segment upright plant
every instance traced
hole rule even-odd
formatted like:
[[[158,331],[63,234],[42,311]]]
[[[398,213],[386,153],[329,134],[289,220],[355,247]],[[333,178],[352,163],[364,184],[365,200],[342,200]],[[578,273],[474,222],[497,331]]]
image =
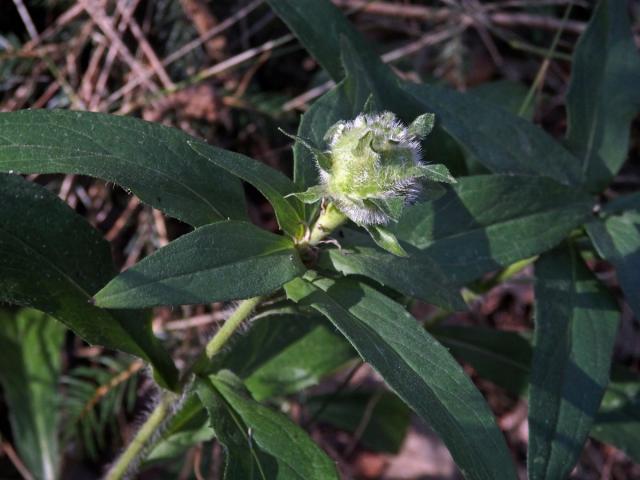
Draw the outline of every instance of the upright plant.
[[[609,293],[589,269],[582,257],[597,254],[614,264],[629,304],[640,314],[637,286],[640,282],[640,200],[636,194],[600,206],[597,196],[622,166],[628,149],[629,125],[640,104],[640,67],[623,2],[602,0],[576,49],[567,106],[570,130],[561,144],[535,125],[473,94],[462,94],[440,86],[400,81],[330,2],[322,0],[269,0],[270,5],[338,84],[304,114],[297,135],[293,179],[243,155],[216,148],[177,131],[137,120],[91,113],[56,111],[28,111],[0,114],[0,170],[9,174],[0,176],[0,301],[37,308],[59,320],[87,341],[130,353],[150,364],[162,393],[153,411],[106,477],[123,478],[206,410],[209,425],[198,430],[197,441],[215,437],[226,449],[225,478],[338,478],[335,465],[301,428],[260,400],[302,389],[311,382],[289,377],[277,389],[263,381],[272,365],[298,366],[316,380],[344,364],[356,353],[376,370],[395,393],[440,435],[465,477],[475,479],[517,478],[510,454],[486,402],[447,349],[475,366],[481,375],[529,398],[529,478],[560,479],[569,475],[589,435],[614,443],[638,460],[638,429],[618,427],[637,423],[637,380],[607,384],[619,312]],[[82,173],[122,185],[150,205],[193,226],[194,230],[116,276],[107,244],[93,228],[45,189],[11,173]],[[420,299],[450,311],[466,308],[459,290],[484,275],[528,259],[535,262],[535,328],[533,346],[517,335],[486,330],[422,327],[398,299]],[[180,372],[151,329],[147,307],[243,300],[190,366]],[[248,222],[241,180],[255,186],[273,206],[281,234],[265,231]],[[446,145],[451,156],[464,151],[491,173],[470,176],[458,164],[455,181],[447,169]],[[2,387],[29,397],[29,392],[1,367]],[[257,310],[247,335],[230,343],[236,329]],[[7,397],[15,419],[26,413],[19,410],[18,394]],[[23,424],[45,439],[50,426]],[[304,342],[322,344],[321,351],[294,349]],[[3,349],[16,363],[27,365],[27,359]],[[56,469],[48,467],[42,478],[54,478]],[[339,333],[326,328],[327,319]]]

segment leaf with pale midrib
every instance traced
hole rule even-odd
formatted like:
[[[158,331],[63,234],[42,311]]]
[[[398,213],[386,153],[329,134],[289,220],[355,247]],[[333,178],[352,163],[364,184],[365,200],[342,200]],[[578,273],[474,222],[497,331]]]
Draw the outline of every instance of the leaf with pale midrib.
[[[535,267],[535,332],[529,396],[529,425],[528,470],[530,480],[568,477],[579,457],[592,426],[609,379],[612,353],[620,315],[615,301],[587,268],[576,249],[567,244],[541,256]]]
[[[154,367],[157,379],[164,385],[174,387],[177,377],[177,372],[170,357],[152,331],[148,312],[123,311],[115,312],[101,309],[89,304],[92,294],[107,283],[115,274],[109,245],[96,230],[54,195],[42,187],[15,175],[0,174],[0,204],[10,208],[0,208],[0,300],[12,304],[34,307],[51,315],[63,323],[88,342],[133,354],[151,363]]]
[[[259,228],[247,222],[228,221],[204,226],[175,240],[116,277],[94,296],[96,304],[106,308],[137,308],[160,305],[180,305],[210,303],[219,301],[243,299],[271,293],[293,278],[304,273],[305,269],[291,240]]]
[[[14,443],[26,467],[36,478],[44,480],[55,480],[59,473],[60,456],[58,434],[60,411],[51,401],[58,396],[57,388],[62,366],[61,359],[65,328],[54,319],[36,310],[23,309],[14,313],[0,311],[0,380],[8,407]]]
[[[515,470],[503,437],[483,397],[446,349],[431,337],[403,307],[372,288],[356,281],[341,279],[336,281],[320,278],[312,282],[297,278],[285,286],[287,294],[293,300],[317,310],[329,318],[360,354],[384,379],[386,383],[438,433],[447,446],[458,466],[470,479],[516,478]]]
[[[0,114],[0,171],[28,173],[72,173],[93,176],[118,184],[136,195],[144,202],[165,212],[169,215],[196,226],[222,220],[247,218],[244,194],[240,181],[222,169],[203,159],[190,148],[187,142],[193,138],[176,129],[132,118],[97,113],[56,110],[28,110]],[[242,156],[222,149],[214,149],[211,153],[231,161]]]
[[[640,57],[633,36],[627,11],[629,2],[617,0],[600,0],[587,27],[580,38],[573,54],[572,75],[567,94],[567,114],[568,118],[567,143],[580,160],[581,180],[593,191],[598,191],[605,187],[624,163],[628,153],[630,124],[640,110]]]

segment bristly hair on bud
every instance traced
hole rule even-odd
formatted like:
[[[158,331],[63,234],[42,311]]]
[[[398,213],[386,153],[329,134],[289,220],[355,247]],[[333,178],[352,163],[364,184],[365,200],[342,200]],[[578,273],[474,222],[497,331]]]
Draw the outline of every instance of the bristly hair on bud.
[[[305,203],[313,203],[323,198],[335,204],[342,213],[358,225],[367,227],[378,244],[384,239],[386,244],[393,236],[382,227],[399,219],[404,207],[415,202],[423,189],[424,182],[456,183],[444,165],[425,164],[422,157],[421,142],[433,129],[435,117],[429,112],[418,117],[407,127],[390,111],[360,114],[355,119],[339,121],[329,128],[324,137],[327,146],[324,150],[305,141],[300,141],[313,153],[319,172],[319,184],[294,195]],[[401,248],[396,240],[396,245],[382,247],[401,255]]]

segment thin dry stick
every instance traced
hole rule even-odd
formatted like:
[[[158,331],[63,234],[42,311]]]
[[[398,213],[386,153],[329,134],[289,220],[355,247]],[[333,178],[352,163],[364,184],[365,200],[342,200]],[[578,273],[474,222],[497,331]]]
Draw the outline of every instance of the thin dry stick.
[[[20,17],[24,24],[32,40],[36,40],[39,36],[36,28],[27,9],[22,0],[13,0]]]
[[[34,480],[33,476],[24,464],[13,448],[12,445],[6,442],[0,442],[0,448],[7,456],[18,472],[23,478],[25,480]]]
[[[136,360],[128,366],[128,368],[114,376],[105,384],[98,386],[90,399],[85,404],[80,415],[80,419],[84,418],[100,401],[103,398],[111,391],[119,385],[128,380],[145,366],[144,362],[140,360]]]
[[[165,88],[172,88],[174,84],[167,73],[152,47],[150,45],[140,27],[133,17],[134,8],[125,10],[119,2],[115,5],[122,15],[122,20],[129,28],[129,29],[138,42],[142,51],[148,60],[152,68],[153,69]]]
[[[393,17],[406,18],[421,21],[436,23],[455,18],[461,14],[458,9],[428,7],[419,5],[404,5],[387,2],[371,2],[367,0],[333,0],[333,3],[340,7],[349,8],[356,8],[365,13]],[[488,15],[489,20],[495,25],[506,26],[523,26],[551,30],[557,30],[563,22],[555,18],[539,15],[534,15],[522,13],[496,12]],[[579,34],[585,29],[585,23],[577,21],[569,21],[564,27],[565,31]]]
[[[104,92],[106,91],[106,87],[111,71],[113,65],[118,55],[118,51],[113,45],[109,45],[108,52],[101,71],[98,77],[91,100],[88,107],[93,110],[97,109]],[[121,17],[119,19],[119,11],[116,10],[113,21],[117,23],[117,31],[121,36],[126,30],[126,24]],[[134,0],[130,1],[126,0],[119,0],[126,3],[126,12],[130,11],[133,12],[137,7],[139,0]],[[106,39],[100,43],[107,44],[107,40]]]
[[[478,2],[478,0],[465,0],[464,4],[468,6],[467,11],[470,11],[471,16],[474,21],[473,26],[479,35],[491,57],[495,65],[499,67],[503,65],[504,61],[488,30],[491,26],[490,22],[484,9],[483,5]]]
[[[57,33],[65,26],[79,16],[84,11],[84,7],[80,4],[74,4],[71,8],[57,18],[54,24],[48,27],[37,37],[29,41],[23,46],[23,50],[26,51],[32,50],[43,41],[48,39]]]
[[[119,235],[122,230],[126,225],[133,214],[137,209],[141,203],[138,197],[133,196],[129,201],[124,211],[118,218],[112,227],[105,235],[105,239],[110,242],[114,240]]]
[[[163,328],[168,331],[181,330],[203,326],[222,321],[226,316],[225,312],[221,311],[208,314],[198,315],[184,319],[171,321],[165,324]]]
[[[162,61],[162,65],[166,67],[181,58],[213,37],[223,32],[232,26],[260,5],[265,0],[256,0],[240,10],[200,37],[186,44],[168,56]],[[148,72],[147,77],[136,77],[112,94],[106,101],[102,108],[107,109],[115,102],[141,84],[150,75]]]
[[[245,7],[242,8],[219,24],[211,29],[207,32],[196,39],[187,43],[165,58],[162,63],[165,66],[169,65],[203,44],[212,38],[223,32],[245,17],[263,3],[265,0],[255,0]]]
[[[444,28],[438,31],[426,34],[415,41],[386,53],[381,56],[383,63],[392,63],[398,60],[414,53],[425,47],[435,45],[461,33],[468,27],[470,20],[465,18],[456,28]],[[336,83],[330,80],[309,90],[287,102],[282,107],[282,111],[290,111],[296,109],[304,109],[308,102],[320,96],[334,86]]]
[[[118,53],[131,69],[135,75],[143,78],[143,82],[147,83],[147,88],[153,91],[159,90],[155,84],[148,82],[148,76],[146,76],[146,71],[136,60],[129,50],[124,44],[116,32],[111,20],[107,17],[102,7],[94,0],[80,0],[86,11],[99,28],[102,30]]]
[[[79,95],[89,106],[93,95],[95,82],[97,77],[100,64],[106,50],[105,42],[101,42],[95,49],[92,54],[87,67],[80,82]]]
[[[267,51],[272,50],[290,41],[295,37],[291,33],[267,42],[262,45],[243,52],[211,67],[201,71],[187,80],[178,84],[172,89],[168,89],[163,92],[163,95],[169,94],[195,84],[238,66]],[[106,102],[105,109],[109,109],[109,107],[127,93],[125,86],[108,97]],[[120,113],[126,113],[125,109]]]

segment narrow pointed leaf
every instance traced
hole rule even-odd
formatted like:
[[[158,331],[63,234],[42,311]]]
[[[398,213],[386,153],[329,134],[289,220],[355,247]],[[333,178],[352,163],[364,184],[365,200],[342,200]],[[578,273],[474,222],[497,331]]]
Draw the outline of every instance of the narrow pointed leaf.
[[[378,246],[392,254],[401,257],[408,257],[407,253],[400,244],[395,236],[388,230],[383,227],[376,225],[366,226],[367,231]]]
[[[618,216],[612,216],[603,220],[596,220],[586,225],[589,236],[599,254],[615,266],[617,277],[625,296],[626,300],[638,318],[640,318],[640,211],[630,211]]]
[[[286,285],[287,295],[294,300],[310,306],[327,316],[356,349],[363,359],[372,365],[392,389],[440,435],[466,479],[516,479],[515,470],[503,437],[484,399],[446,349],[433,339],[403,307],[370,287],[354,281],[318,279],[312,283],[301,278]]]
[[[257,450],[249,434],[249,429],[238,417],[233,408],[213,386],[208,379],[196,379],[196,391],[209,416],[209,423],[214,432],[215,436],[224,448],[225,457],[224,480],[267,480],[275,475],[277,471],[277,465],[273,457]]]
[[[451,184],[456,183],[456,179],[452,176],[446,166],[441,164],[428,164],[426,165],[421,165],[416,169],[419,173],[420,177],[436,182],[446,183]]]
[[[518,333],[479,327],[438,327],[431,331],[436,339],[449,349],[454,356],[471,365],[481,377],[490,380],[497,385],[516,395],[523,396],[528,393],[532,351],[531,343],[522,335]],[[590,432],[590,436],[602,442],[609,443],[622,450],[637,462],[640,462],[640,378],[635,374],[617,366],[612,373],[612,379],[606,390],[593,426]]]
[[[60,457],[58,438],[60,411],[51,400],[58,397],[57,387],[61,370],[61,357],[65,331],[63,326],[45,314],[32,309],[23,309],[14,314],[0,311],[0,381],[9,410],[9,418],[15,445],[22,461],[35,478],[46,480],[55,480],[58,476]]]
[[[573,152],[579,157],[583,180],[592,191],[600,191],[618,171],[626,159],[629,146],[630,123],[640,110],[640,56],[634,40],[627,11],[629,7],[627,2],[615,0],[601,0],[595,9],[588,26],[576,46],[572,64],[572,75],[567,96],[567,107],[568,123],[567,140]]]
[[[480,175],[459,178],[446,195],[436,201],[419,204],[406,209],[405,213],[392,230],[401,241],[411,244],[422,251],[415,259],[424,256],[439,266],[453,284],[462,285],[487,273],[550,249],[562,241],[571,230],[580,225],[589,217],[593,201],[590,196],[542,177],[499,175]]]
[[[356,357],[355,353],[348,342],[329,324],[325,318],[315,312],[304,313],[294,310],[261,313],[253,318],[250,331],[239,335],[231,341],[230,347],[213,358],[207,372],[214,373],[222,369],[229,369],[242,379],[254,398],[261,400],[276,396],[284,396],[317,384],[325,377]]]
[[[302,192],[295,193],[288,195],[294,197],[306,204],[312,204],[317,202],[321,200],[325,194],[324,189],[320,186],[315,186],[309,187],[306,191]]]
[[[609,379],[612,353],[619,320],[617,305],[599,282],[589,271],[576,250],[568,246],[563,246],[542,256],[536,264],[534,353],[532,362],[531,385],[529,396],[529,426],[528,471],[530,480],[568,477],[578,459],[593,423]]]
[[[380,199],[369,199],[365,200],[365,204],[369,202],[382,211],[390,218],[395,221],[399,220],[401,216],[405,206],[405,199],[401,197],[390,197],[392,198]]]
[[[225,478],[234,478],[249,480],[253,478],[276,479],[323,480],[338,479],[338,475],[334,464],[303,430],[282,414],[274,411],[250,398],[237,377],[227,370],[215,375],[199,380],[198,394],[210,413],[212,427],[218,432],[219,417],[216,412],[221,408],[216,405],[212,408],[210,398],[215,397],[219,405],[223,401],[229,415],[233,416],[236,430],[231,432],[232,425],[226,425],[228,439],[225,443],[230,454],[227,463],[227,469],[238,462],[236,456],[240,456],[244,471],[242,476],[229,476],[225,471]],[[247,459],[248,452],[251,452],[250,464]]]
[[[435,115],[432,113],[426,113],[417,117],[409,126],[409,133],[414,136],[418,138],[422,139],[426,138],[433,129],[435,125]]]
[[[541,128],[524,119],[474,95],[460,93],[453,90],[433,85],[406,83],[403,88],[412,98],[414,103],[422,106],[423,110],[434,112],[440,125],[481,163],[490,170],[496,173],[525,174],[550,177],[561,183],[571,185],[580,183],[579,161],[574,156]]]
[[[421,252],[414,248],[408,251],[409,256],[405,258],[389,254],[378,248],[368,234],[344,228],[339,231],[337,237],[341,247],[324,250],[320,255],[319,264],[322,268],[333,269],[345,275],[364,275],[383,285],[391,288],[405,295],[438,305],[449,310],[466,310],[466,305],[462,299],[458,287],[451,285],[447,276],[434,261],[420,254]]]
[[[131,118],[89,112],[27,110],[0,114],[0,172],[41,173],[73,173],[97,177],[120,185],[138,196],[144,202],[176,218],[196,226],[221,220],[247,218],[244,195],[240,182],[222,169],[206,161],[192,151],[187,142],[193,138],[175,129]],[[216,154],[232,161],[241,155],[217,149]]]
[[[91,296],[115,275],[109,244],[81,217],[47,190],[18,176],[0,174],[0,238],[0,301],[18,305],[34,307],[56,318],[88,342],[135,355],[154,365],[157,378],[165,385],[173,387],[178,376],[172,360],[152,332],[149,315],[144,312],[113,312],[100,309],[90,304]]]
[[[268,232],[248,223],[230,221],[207,225],[177,239],[116,277],[95,295],[96,304],[106,308],[138,308],[146,306],[200,304],[227,300],[247,298],[270,293],[293,278],[303,273],[305,269],[291,241],[284,237]]]
[[[312,418],[317,416],[317,422],[331,425],[342,430],[356,434],[360,445],[376,452],[385,452],[398,454],[407,436],[407,432],[411,422],[411,411],[401,399],[391,392],[385,391],[367,391],[362,388],[346,392],[333,392],[329,394],[312,396],[304,405]]]
[[[285,196],[296,191],[295,184],[285,175],[262,163],[245,156],[237,154],[230,155],[225,151],[199,141],[189,141],[188,145],[201,157],[206,159],[213,164],[240,178],[253,186],[261,192],[273,207],[280,227],[284,231],[292,236],[297,236],[303,226],[303,222],[298,212]]]
[[[605,393],[594,425],[590,433],[591,437],[605,443],[611,444],[625,452],[636,463],[640,462],[640,379],[636,372],[632,373],[626,370],[614,369],[611,382]]]
[[[341,37],[345,37],[356,45],[358,49],[367,52],[367,58],[372,61],[379,61],[377,55],[373,53],[371,47],[352,26],[343,13],[328,0],[266,0],[273,10],[289,27],[309,53],[313,56],[336,82],[345,77],[340,57],[337,53],[341,51],[340,44]]]

